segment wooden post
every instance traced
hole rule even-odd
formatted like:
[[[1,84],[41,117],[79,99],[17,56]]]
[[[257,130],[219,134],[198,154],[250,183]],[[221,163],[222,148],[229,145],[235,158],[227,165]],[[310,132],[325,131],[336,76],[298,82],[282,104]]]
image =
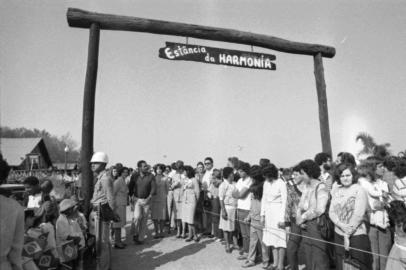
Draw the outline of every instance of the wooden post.
[[[321,134],[322,146],[322,151],[328,153],[332,155],[331,143],[329,126],[328,109],[326,91],[326,85],[325,81],[324,74],[323,62],[321,53],[317,53],[314,57],[314,71],[316,83],[318,101],[319,111],[320,130]]]
[[[98,24],[94,23],[90,26],[89,36],[88,55],[84,90],[83,109],[82,134],[81,155],[82,190],[85,198],[85,212],[88,216],[90,209],[90,203],[93,193],[93,174],[90,165],[90,161],[93,154],[94,123],[95,100],[96,84],[98,64],[99,45],[100,33],[100,28]]]

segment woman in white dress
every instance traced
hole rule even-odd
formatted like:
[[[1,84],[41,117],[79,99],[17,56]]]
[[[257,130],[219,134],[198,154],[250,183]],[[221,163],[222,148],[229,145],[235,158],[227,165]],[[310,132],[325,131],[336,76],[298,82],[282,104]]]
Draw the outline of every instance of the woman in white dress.
[[[273,261],[272,269],[280,270],[284,269],[284,259],[287,242],[287,235],[285,229],[285,213],[287,201],[287,188],[285,183],[282,179],[278,178],[278,170],[275,165],[270,164],[263,168],[263,174],[266,180],[263,187],[263,196],[261,202],[261,220],[264,224],[263,241],[266,246],[272,247]]]
[[[172,191],[173,189],[173,198],[174,202],[173,207],[173,214],[175,219],[177,231],[177,233],[176,237],[179,238],[186,238],[186,230],[182,225],[182,205],[183,193],[184,175],[183,177],[184,167],[183,162],[179,161],[178,160],[176,167],[177,167],[176,172],[172,177],[171,186]]]
[[[194,223],[194,219],[197,202],[199,198],[200,193],[200,189],[199,184],[196,178],[195,179],[195,174],[194,169],[190,166],[185,166],[184,177],[183,193],[181,217],[183,223],[183,227],[186,228],[186,223],[188,227],[189,235],[190,236],[186,239],[186,243],[191,241],[194,239],[197,243],[200,239],[196,234],[195,226]]]

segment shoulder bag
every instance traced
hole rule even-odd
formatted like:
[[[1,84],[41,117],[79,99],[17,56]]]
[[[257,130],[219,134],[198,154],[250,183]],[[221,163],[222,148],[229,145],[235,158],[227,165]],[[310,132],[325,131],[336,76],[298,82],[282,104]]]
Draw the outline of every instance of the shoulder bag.
[[[103,203],[105,204],[100,204],[100,212],[101,220],[105,222],[109,222],[111,221],[116,222],[120,222],[120,217],[115,213],[114,212],[108,203]]]
[[[326,240],[330,240],[333,238],[334,234],[334,226],[333,222],[329,219],[328,211],[330,203],[330,197],[326,206],[325,212],[322,215],[317,218],[317,225],[321,235],[322,239]],[[317,197],[318,189],[320,184],[318,184],[315,190],[316,204],[317,206]]]

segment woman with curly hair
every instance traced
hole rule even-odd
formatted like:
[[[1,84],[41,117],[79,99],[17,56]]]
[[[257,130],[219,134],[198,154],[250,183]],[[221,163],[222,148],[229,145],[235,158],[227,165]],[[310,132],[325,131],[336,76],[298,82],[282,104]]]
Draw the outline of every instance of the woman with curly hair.
[[[322,240],[320,229],[319,229],[317,220],[321,215],[325,213],[329,197],[325,184],[319,181],[320,173],[321,173],[320,168],[314,161],[309,159],[299,163],[300,173],[304,186],[301,198],[298,207],[296,217],[296,222],[302,229],[303,238],[302,243],[304,248],[306,265],[306,269],[311,270],[319,270],[330,269],[326,243],[318,240]]]
[[[370,254],[349,248],[356,248],[371,252],[370,242],[367,233],[366,225],[364,218],[368,209],[368,199],[366,191],[357,183],[358,175],[352,164],[340,164],[337,169],[338,181],[339,185],[335,186],[331,192],[332,198],[329,213],[329,217],[335,225],[335,233],[334,242],[339,245],[335,246],[336,252],[336,269],[339,270],[343,269],[343,261],[346,251],[349,251],[351,258],[357,262],[362,270],[372,269],[372,259]]]
[[[156,191],[155,195],[152,196],[151,212],[151,216],[154,224],[154,228],[155,232],[154,239],[156,239],[164,237],[163,232],[164,228],[164,224],[167,217],[167,197],[169,189],[169,184],[167,180],[167,177],[163,174],[165,170],[165,165],[161,164],[157,164],[154,168],[155,171]]]
[[[285,228],[285,219],[287,200],[287,189],[286,184],[279,176],[279,172],[275,165],[271,163],[262,169],[262,173],[265,180],[263,187],[263,195],[261,201],[261,221],[264,226],[263,238],[262,239],[265,245],[272,248],[273,264],[269,269],[276,270],[284,270],[284,260],[287,243],[287,236]]]
[[[396,200],[391,202],[388,212],[389,212],[389,216],[392,222],[395,226],[395,238],[393,246],[390,252],[388,257],[386,266],[385,270],[391,270],[406,269],[406,261],[403,259],[406,258],[406,207],[403,201]]]

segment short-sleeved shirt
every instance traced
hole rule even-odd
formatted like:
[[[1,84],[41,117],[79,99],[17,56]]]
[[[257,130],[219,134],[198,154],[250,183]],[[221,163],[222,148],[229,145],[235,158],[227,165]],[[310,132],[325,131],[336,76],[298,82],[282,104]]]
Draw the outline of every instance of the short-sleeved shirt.
[[[239,209],[246,210],[250,210],[251,204],[251,198],[252,194],[250,193],[243,199],[238,199],[238,203],[237,208]],[[244,179],[240,178],[237,183],[236,186],[236,188],[240,191],[244,188],[249,189],[252,184],[252,179],[249,177],[248,177]]]
[[[219,187],[219,199],[224,202],[225,205],[228,206],[233,207],[237,207],[237,199],[233,198],[232,193],[236,190],[236,186],[233,182],[233,184],[231,184],[226,180],[224,180]]]
[[[110,207],[114,209],[115,201],[114,203],[113,188],[113,181],[110,175],[107,171],[102,171],[97,177],[97,182],[95,183],[93,197],[91,201],[92,204],[97,206],[100,202],[102,204],[109,203]]]
[[[27,208],[39,208],[41,206],[42,198],[42,193],[40,193],[33,195],[29,195],[28,197],[28,201]]]
[[[137,174],[138,175],[133,175],[134,179],[132,180],[134,181],[133,192],[134,196],[141,199],[146,199],[148,196],[153,195],[156,193],[156,186],[155,177],[152,173],[148,173],[143,175]]]

